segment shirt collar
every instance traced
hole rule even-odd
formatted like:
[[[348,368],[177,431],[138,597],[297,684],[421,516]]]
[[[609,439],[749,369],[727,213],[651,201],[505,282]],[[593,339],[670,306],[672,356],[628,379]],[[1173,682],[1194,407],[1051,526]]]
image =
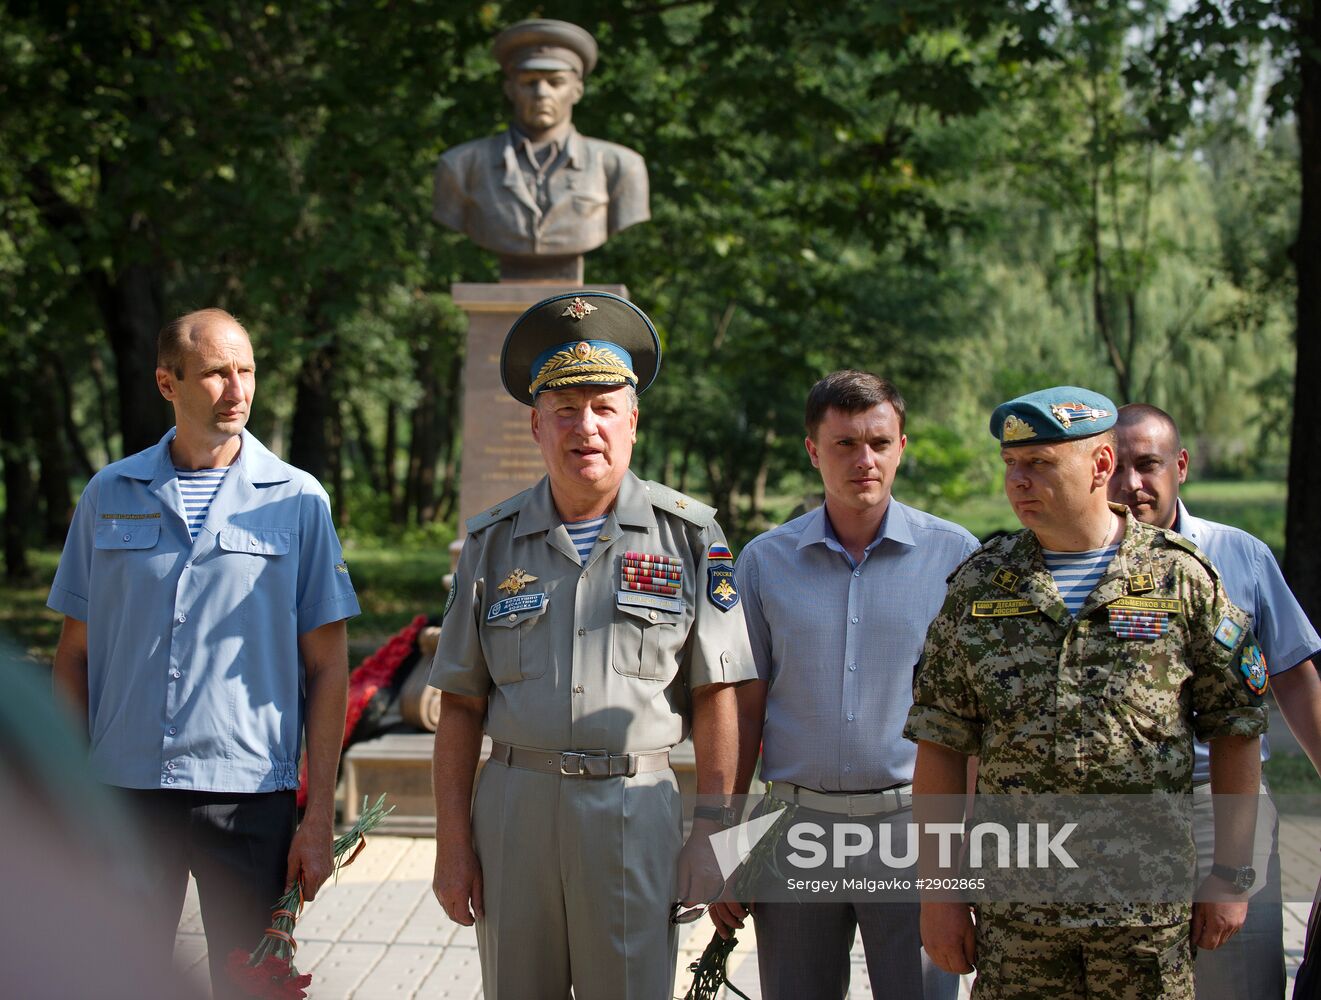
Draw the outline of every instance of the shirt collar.
[[[168,447],[176,435],[176,428],[171,427],[154,446],[121,461],[116,471],[123,477],[147,481],[166,481],[174,477],[173,465]],[[286,466],[247,430],[241,432],[242,441],[237,464],[252,484],[267,484],[285,482],[291,479]]]
[[[518,511],[515,538],[553,530],[564,522],[555,506],[548,476],[544,476],[533,488],[528,500]],[[648,529],[657,526],[654,513],[646,486],[629,470],[622,481],[612,509],[618,524]]]
[[[585,164],[585,150],[583,139],[571,125],[561,144],[566,153],[565,164],[573,169],[582,169]],[[504,149],[516,150],[528,139],[516,127],[511,125],[506,133],[504,146],[497,148],[497,153],[493,160],[493,166],[503,170],[505,164]]]
[[[864,554],[869,553],[882,541],[888,539],[902,545],[913,546],[914,542],[906,506],[891,497],[876,536],[864,549]],[[828,547],[843,552],[843,546],[838,540],[823,504],[808,515],[809,519],[801,534],[797,548],[801,549],[812,544],[824,544]]]
[[[1190,514],[1181,499],[1176,499],[1177,509],[1176,518],[1171,530],[1200,545],[1202,533],[1202,521]]]

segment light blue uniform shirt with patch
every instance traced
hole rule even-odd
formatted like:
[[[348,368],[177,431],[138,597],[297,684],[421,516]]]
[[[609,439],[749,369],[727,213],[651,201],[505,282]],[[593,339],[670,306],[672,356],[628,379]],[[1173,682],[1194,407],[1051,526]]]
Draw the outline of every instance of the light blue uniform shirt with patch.
[[[169,449],[173,428],[157,445],[107,467],[93,477],[80,499],[47,604],[53,610],[87,623],[90,759],[94,774],[106,783],[133,788],[169,788],[247,793],[297,788],[305,674],[297,643],[300,634],[360,612],[324,491],[311,476],[277,459],[257,439],[244,431],[239,457],[214,498],[197,539],[192,541]]]
[[[1233,603],[1252,616],[1252,629],[1261,647],[1270,675],[1278,674],[1321,654],[1321,639],[1287,585],[1271,551],[1263,542],[1241,529],[1191,516],[1180,499],[1174,530],[1195,543],[1212,561],[1220,575],[1227,594]],[[1206,744],[1195,742],[1194,783],[1210,780],[1209,751]],[[1267,736],[1262,736],[1262,760],[1269,758]]]
[[[979,544],[964,528],[892,500],[877,534],[856,566],[835,535],[823,506],[753,539],[742,552],[735,567],[753,654],[760,678],[769,682],[763,740],[762,778],[829,792],[874,790],[911,782],[917,747],[901,735],[912,700],[913,671],[922,653],[927,629],[944,601],[947,577]]]

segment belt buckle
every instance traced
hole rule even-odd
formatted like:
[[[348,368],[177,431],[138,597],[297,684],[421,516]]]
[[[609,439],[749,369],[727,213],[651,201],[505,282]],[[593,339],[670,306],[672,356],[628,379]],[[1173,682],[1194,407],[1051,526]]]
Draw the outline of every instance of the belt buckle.
[[[560,756],[560,774],[566,776],[582,776],[584,773],[584,760],[586,754],[579,752],[563,752]],[[569,763],[571,759],[575,759],[577,763],[577,767],[574,771],[569,768]]]

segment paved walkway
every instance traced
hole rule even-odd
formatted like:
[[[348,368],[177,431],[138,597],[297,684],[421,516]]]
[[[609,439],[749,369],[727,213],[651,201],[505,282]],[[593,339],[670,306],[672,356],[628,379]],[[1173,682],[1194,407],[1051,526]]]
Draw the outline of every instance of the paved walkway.
[[[451,922],[430,893],[435,844],[430,838],[373,837],[359,859],[306,908],[297,929],[299,969],[315,976],[308,995],[316,1000],[351,998],[355,1000],[404,1000],[408,998],[480,1000],[480,972],[474,931]],[[1321,817],[1283,816],[1281,835],[1285,899],[1309,898],[1321,874]],[[206,982],[205,946],[195,893],[191,888],[177,942],[177,957],[204,990]],[[1284,944],[1290,982],[1301,958],[1308,903],[1285,903]],[[676,992],[681,996],[691,980],[686,967],[698,957],[712,934],[709,922],[703,921],[682,929]],[[755,1000],[759,1000],[754,938],[750,933],[731,956],[732,982]],[[852,999],[871,997],[860,943],[855,948]]]

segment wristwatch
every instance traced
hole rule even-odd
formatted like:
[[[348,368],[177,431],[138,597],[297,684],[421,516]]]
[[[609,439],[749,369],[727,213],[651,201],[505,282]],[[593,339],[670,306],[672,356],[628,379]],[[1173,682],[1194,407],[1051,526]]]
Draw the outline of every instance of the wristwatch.
[[[1235,893],[1246,893],[1255,882],[1256,872],[1252,867],[1247,865],[1236,867],[1216,863],[1211,866],[1211,874],[1229,883]]]
[[[696,805],[693,811],[694,819],[706,819],[716,821],[726,828],[734,826],[738,819],[737,810],[731,805],[720,807],[712,805]]]

